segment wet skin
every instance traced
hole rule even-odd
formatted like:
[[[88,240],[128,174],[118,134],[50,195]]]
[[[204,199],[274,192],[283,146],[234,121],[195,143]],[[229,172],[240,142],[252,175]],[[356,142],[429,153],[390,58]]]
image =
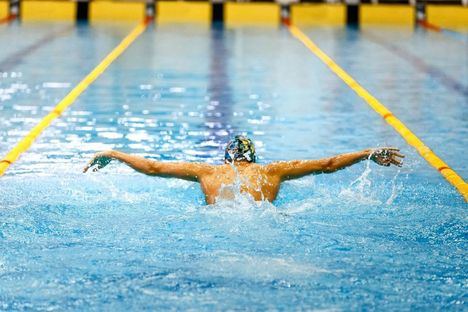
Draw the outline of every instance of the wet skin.
[[[86,166],[82,172],[86,172],[91,168],[96,171],[104,167],[114,159],[121,161],[137,171],[151,176],[170,177],[199,182],[207,203],[212,205],[219,198],[233,198],[232,188],[227,187],[239,182],[241,192],[248,193],[257,201],[264,200],[273,201],[277,197],[281,182],[299,178],[312,174],[331,173],[357,163],[364,160],[369,159],[382,166],[401,166],[402,162],[400,158],[404,157],[397,148],[386,147],[353,152],[316,160],[303,160],[281,161],[263,165],[244,161],[214,165],[202,163],[180,162],[163,162],[151,160],[142,157],[111,150],[97,153]]]
[[[264,200],[273,201],[276,197],[280,187],[281,180],[279,176],[270,172],[269,167],[256,164],[252,164],[247,162],[239,162],[232,165],[227,164],[216,166],[208,173],[201,176],[198,180],[205,195],[206,203],[213,204],[217,198],[232,199],[234,196],[232,189],[224,187],[235,184],[237,179],[240,184],[240,188],[241,192],[250,194],[256,201]]]

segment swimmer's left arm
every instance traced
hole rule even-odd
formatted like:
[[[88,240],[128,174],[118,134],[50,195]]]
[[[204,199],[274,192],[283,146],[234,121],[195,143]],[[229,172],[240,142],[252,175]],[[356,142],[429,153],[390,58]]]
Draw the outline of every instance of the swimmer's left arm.
[[[310,174],[331,173],[340,170],[364,160],[370,159],[382,166],[388,166],[392,165],[401,166],[402,162],[395,157],[405,157],[399,151],[399,149],[391,147],[383,147],[385,148],[368,149],[356,152],[342,154],[332,157],[315,160],[300,160],[277,162],[267,165],[267,168],[271,174],[279,175],[282,181],[299,178]]]
[[[198,181],[203,176],[212,172],[213,166],[201,163],[179,162],[163,162],[147,159],[140,156],[132,155],[117,151],[111,150],[97,153],[84,169],[83,172],[87,172],[92,166],[94,172],[105,167],[114,159],[119,160],[137,171],[148,175],[164,177],[172,177],[192,181]]]

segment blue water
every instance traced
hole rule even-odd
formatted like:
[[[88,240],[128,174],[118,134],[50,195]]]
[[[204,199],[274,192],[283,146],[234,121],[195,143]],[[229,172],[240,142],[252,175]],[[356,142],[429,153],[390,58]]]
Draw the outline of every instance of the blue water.
[[[198,25],[163,25],[149,28],[79,99],[41,135],[35,144],[0,179],[0,310],[126,310],[130,309],[263,310],[466,310],[467,279],[466,242],[467,230],[466,205],[459,194],[346,85],[283,28],[255,28],[211,29]],[[318,27],[302,29],[325,51],[383,103],[466,180],[468,176],[466,156],[467,137],[468,42],[440,34],[396,28],[351,29]],[[4,155],[22,137],[132,29],[133,24],[98,24],[75,27],[66,24],[24,23],[0,27],[0,58],[0,155]],[[285,183],[276,202],[254,204],[245,197],[207,207],[196,183],[143,176],[122,165],[112,164],[97,174],[81,174],[81,170],[93,153],[105,149],[115,149],[164,161],[176,160],[221,163],[225,141],[236,133],[248,134],[256,143],[260,163],[286,159],[311,159],[377,146],[398,146],[407,157],[402,169],[381,167],[365,162],[331,175],[321,175]]]

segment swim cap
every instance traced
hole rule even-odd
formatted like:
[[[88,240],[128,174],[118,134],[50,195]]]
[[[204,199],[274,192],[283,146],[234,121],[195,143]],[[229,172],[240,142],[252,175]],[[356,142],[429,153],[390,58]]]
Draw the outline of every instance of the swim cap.
[[[256,162],[255,149],[253,142],[247,137],[240,135],[236,135],[227,145],[225,151],[225,161],[232,162],[235,160],[237,161],[241,160],[245,160],[249,162]]]

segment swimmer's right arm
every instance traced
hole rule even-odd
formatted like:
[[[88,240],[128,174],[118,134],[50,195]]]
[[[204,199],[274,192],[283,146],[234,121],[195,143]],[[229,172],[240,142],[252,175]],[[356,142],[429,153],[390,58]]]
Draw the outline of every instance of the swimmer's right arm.
[[[185,162],[163,162],[152,160],[139,156],[132,155],[117,151],[111,150],[95,154],[94,156],[84,169],[83,172],[87,172],[92,166],[94,172],[105,167],[108,164],[114,159],[124,163],[138,172],[153,176],[168,177],[172,177],[192,181],[198,181],[203,176],[212,172],[213,166],[208,164]]]

